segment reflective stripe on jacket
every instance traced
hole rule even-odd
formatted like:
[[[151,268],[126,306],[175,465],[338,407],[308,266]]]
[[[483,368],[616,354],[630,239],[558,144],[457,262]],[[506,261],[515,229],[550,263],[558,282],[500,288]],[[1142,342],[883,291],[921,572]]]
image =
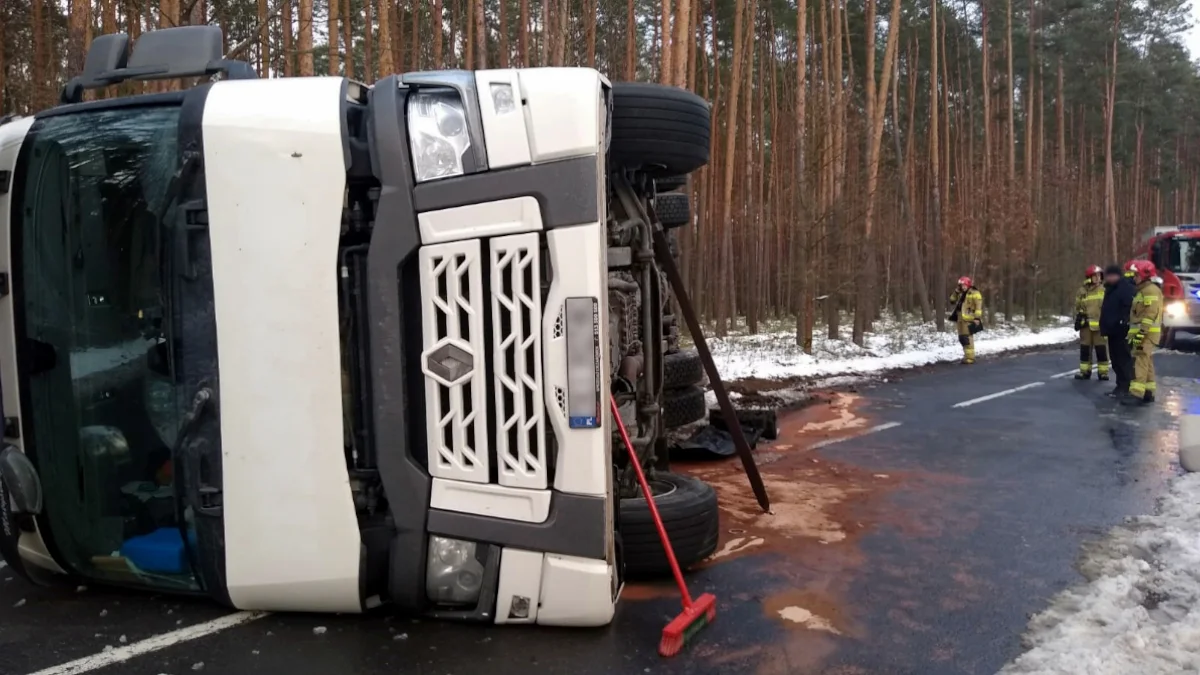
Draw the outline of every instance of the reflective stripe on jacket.
[[[1085,283],[1080,289],[1077,295],[1076,313],[1085,316],[1087,321],[1087,327],[1092,330],[1099,330],[1100,324],[1101,310],[1105,295],[1104,287],[1099,284]]]
[[[957,320],[961,322],[969,323],[982,318],[982,313],[983,298],[981,292],[974,288],[968,289],[958,312]],[[957,304],[960,296],[960,291],[955,291],[951,298],[951,302]]]
[[[1159,334],[1161,330],[1163,307],[1163,297],[1162,290],[1155,284],[1148,280],[1138,285],[1137,292],[1132,305],[1130,317],[1130,332],[1143,332],[1148,336],[1154,336]]]

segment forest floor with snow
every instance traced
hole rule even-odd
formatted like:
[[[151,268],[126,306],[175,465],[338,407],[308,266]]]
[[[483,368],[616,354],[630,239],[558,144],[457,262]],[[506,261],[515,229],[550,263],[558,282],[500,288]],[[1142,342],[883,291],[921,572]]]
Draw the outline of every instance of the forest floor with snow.
[[[759,332],[752,335],[741,322],[727,337],[708,339],[717,365],[725,381],[751,380],[788,382],[809,381],[846,376],[864,376],[960,360],[963,353],[952,323],[947,322],[945,332],[938,332],[934,323],[921,321],[917,318],[886,316],[876,321],[861,347],[852,342],[852,325],[849,317],[843,322],[837,339],[829,339],[825,325],[818,326],[814,333],[811,355],[796,346],[794,324],[790,321],[764,322]],[[1010,321],[998,315],[975,339],[977,358],[1005,352],[1068,343],[1078,336],[1068,317],[1056,317],[1031,326],[1019,316]]]

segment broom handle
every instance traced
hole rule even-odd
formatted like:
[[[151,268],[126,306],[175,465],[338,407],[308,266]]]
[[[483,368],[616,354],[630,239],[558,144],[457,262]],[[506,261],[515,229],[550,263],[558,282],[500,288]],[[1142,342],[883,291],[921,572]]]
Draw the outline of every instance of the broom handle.
[[[610,405],[612,413],[629,456],[639,484],[644,494],[670,566],[682,596],[684,608],[692,607],[693,601],[688,590],[668,536],[643,470],[635,452],[620,414],[614,397],[610,396]]]

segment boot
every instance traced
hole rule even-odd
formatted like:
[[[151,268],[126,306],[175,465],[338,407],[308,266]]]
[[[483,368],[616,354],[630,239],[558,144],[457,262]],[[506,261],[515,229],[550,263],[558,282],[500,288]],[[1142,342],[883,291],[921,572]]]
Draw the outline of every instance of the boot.
[[[1143,399],[1142,400],[1143,404],[1153,404],[1155,401],[1155,396],[1153,391],[1147,391]]]
[[[1074,376],[1074,379],[1079,380],[1089,380],[1091,376],[1091,371],[1081,371]]]
[[[1109,377],[1108,373],[1100,373],[1098,376],[1098,380],[1101,381],[1109,381],[1110,377]]]

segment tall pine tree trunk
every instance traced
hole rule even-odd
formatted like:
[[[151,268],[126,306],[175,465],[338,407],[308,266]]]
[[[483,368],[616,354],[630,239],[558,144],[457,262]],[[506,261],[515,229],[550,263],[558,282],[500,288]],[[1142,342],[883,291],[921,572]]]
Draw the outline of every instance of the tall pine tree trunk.
[[[327,74],[331,76],[337,76],[340,70],[339,65],[339,13],[340,11],[339,0],[329,0],[328,15],[327,14],[328,24],[327,30],[328,38],[328,65]],[[340,0],[348,3],[351,0]]]

